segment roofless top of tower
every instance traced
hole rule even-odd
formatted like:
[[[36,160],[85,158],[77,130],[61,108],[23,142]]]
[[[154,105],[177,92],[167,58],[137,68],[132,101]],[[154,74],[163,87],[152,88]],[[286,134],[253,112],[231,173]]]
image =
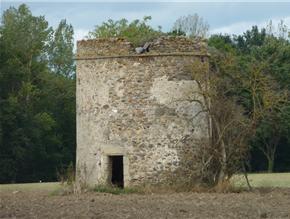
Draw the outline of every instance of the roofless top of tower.
[[[149,43],[149,48],[145,52],[140,54],[136,52],[136,48],[130,42],[125,39],[121,38],[101,38],[86,40],[82,40],[77,42],[77,53],[76,60],[87,59],[93,59],[115,57],[121,57],[148,56],[171,55],[189,55],[204,56],[208,56],[206,42],[198,38],[194,39],[191,39],[184,37],[179,36],[179,37],[164,36],[147,43],[145,46],[147,48]]]

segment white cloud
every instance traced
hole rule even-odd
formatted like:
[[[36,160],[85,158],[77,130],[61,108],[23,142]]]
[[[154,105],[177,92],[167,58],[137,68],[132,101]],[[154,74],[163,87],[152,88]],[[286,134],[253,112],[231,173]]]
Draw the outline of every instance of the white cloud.
[[[77,45],[76,47],[77,41],[85,39],[85,38],[88,34],[89,30],[83,29],[75,29],[74,32],[74,51],[76,51]]]
[[[85,29],[75,29],[74,32],[74,38],[75,42],[83,39],[88,35],[89,30]]]
[[[286,25],[290,28],[290,16],[288,17],[284,17],[271,19],[260,22],[254,22],[256,21],[250,22],[242,22],[234,23],[230,25],[217,28],[214,29],[209,32],[212,34],[221,34],[219,33],[228,34],[241,34],[247,30],[251,29],[252,26],[257,25],[259,28],[266,27],[270,20],[272,20],[272,25],[273,23],[274,28],[277,28],[278,24],[282,19]]]

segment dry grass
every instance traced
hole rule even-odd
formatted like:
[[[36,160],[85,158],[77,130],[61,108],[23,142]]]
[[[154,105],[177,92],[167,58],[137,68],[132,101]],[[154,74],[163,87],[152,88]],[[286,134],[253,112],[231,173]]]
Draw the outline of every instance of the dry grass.
[[[256,188],[267,187],[289,188],[290,188],[290,173],[253,173],[248,175],[249,180],[252,187]],[[235,186],[242,187],[246,186],[246,181],[244,176],[242,175],[236,175],[232,180]]]
[[[0,192],[3,191],[37,191],[52,192],[61,188],[62,187],[60,183],[56,182],[49,182],[45,183],[32,183],[14,184],[0,184]]]
[[[290,173],[271,173],[273,174],[265,173],[259,173],[257,174],[249,174],[248,177],[252,187],[257,188],[269,188],[273,187],[284,188],[290,188]],[[48,183],[35,183],[13,184],[0,184],[0,192],[3,191],[41,191],[50,193],[52,192],[59,191],[63,189],[63,185],[58,182],[50,182]],[[171,188],[167,187],[157,188],[147,187],[142,189],[142,193],[148,194],[153,193],[168,193],[181,192],[176,188]],[[234,187],[238,188],[242,187],[246,187],[246,183],[245,179],[243,175],[236,175],[231,181]],[[187,191],[203,192],[207,191],[203,188],[197,187],[198,188],[193,188]],[[217,192],[220,190],[224,191],[224,188],[217,187],[212,190]],[[102,189],[95,189],[96,192],[107,192]],[[225,187],[229,188],[228,186]],[[224,186],[226,185],[221,185]],[[132,192],[127,192],[130,193]]]

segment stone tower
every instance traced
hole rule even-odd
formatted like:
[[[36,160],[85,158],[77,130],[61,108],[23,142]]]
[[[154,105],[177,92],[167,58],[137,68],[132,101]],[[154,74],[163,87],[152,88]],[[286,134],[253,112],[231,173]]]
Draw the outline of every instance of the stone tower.
[[[201,107],[195,99],[200,99],[196,82],[193,79],[192,67],[199,65],[208,66],[208,57],[205,43],[197,40],[193,41],[183,37],[163,37],[152,41],[148,53],[137,54],[133,46],[127,40],[116,38],[79,41],[77,45],[77,163],[77,178],[84,180],[91,186],[99,184],[113,184],[126,187],[130,186],[161,183],[174,176],[188,178],[193,176],[186,171],[188,162],[194,163],[194,155],[200,139],[208,136],[208,125],[205,113],[200,113]],[[192,165],[191,171],[198,173],[198,165]],[[185,172],[181,176],[176,175],[177,171]]]

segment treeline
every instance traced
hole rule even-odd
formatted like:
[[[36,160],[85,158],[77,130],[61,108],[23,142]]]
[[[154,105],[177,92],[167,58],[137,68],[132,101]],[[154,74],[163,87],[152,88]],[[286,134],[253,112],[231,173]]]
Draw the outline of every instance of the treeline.
[[[254,26],[243,34],[238,36],[216,35],[211,36],[208,42],[213,55],[210,63],[220,71],[223,78],[228,80],[231,84],[231,89],[227,91],[228,95],[235,98],[236,103],[244,109],[244,115],[252,121],[251,137],[248,141],[250,152],[248,158],[248,169],[255,172],[259,171],[278,172],[290,171],[290,70],[290,36],[288,27],[281,21],[275,28],[270,21],[268,26],[259,30],[257,26]]]
[[[75,68],[73,58],[73,27],[62,20],[56,29],[49,27],[48,23],[43,16],[37,17],[32,15],[27,6],[21,5],[18,9],[10,8],[3,13],[0,31],[0,153],[0,183],[20,182],[51,181],[57,180],[56,173],[75,160],[75,149],[76,145],[75,134]]]
[[[57,172],[75,162],[76,141],[75,98],[75,66],[73,58],[73,28],[65,20],[61,21],[56,29],[51,28],[43,16],[37,17],[32,15],[27,6],[21,5],[18,9],[10,8],[3,13],[0,29],[0,183],[44,181],[52,181],[57,180]],[[211,69],[214,69],[226,90],[224,98],[228,97],[235,101],[236,106],[243,108],[242,115],[251,120],[251,137],[246,141],[250,150],[246,157],[248,171],[290,171],[290,104],[289,100],[290,82],[290,53],[289,30],[282,21],[277,28],[270,24],[264,29],[253,28],[238,36],[214,35],[208,37],[209,48],[211,55]],[[189,37],[206,37],[210,26],[196,15],[178,18],[171,31],[165,34],[160,27],[156,30],[147,24],[151,17],[129,22],[124,19],[117,21],[110,20],[98,26],[88,34],[88,38],[103,37],[125,37],[138,47],[147,41],[162,35],[185,35]]]

